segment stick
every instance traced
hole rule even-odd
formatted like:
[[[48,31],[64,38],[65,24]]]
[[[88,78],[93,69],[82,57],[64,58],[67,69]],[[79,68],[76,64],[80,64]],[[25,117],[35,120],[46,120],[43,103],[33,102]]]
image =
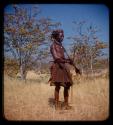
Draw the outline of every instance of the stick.
[[[72,63],[70,64],[72,64],[74,68],[76,73],[81,75],[81,71],[75,66],[74,61],[74,57],[73,60],[71,59],[67,52],[65,48],[63,47],[66,54],[70,61],[72,61]]]

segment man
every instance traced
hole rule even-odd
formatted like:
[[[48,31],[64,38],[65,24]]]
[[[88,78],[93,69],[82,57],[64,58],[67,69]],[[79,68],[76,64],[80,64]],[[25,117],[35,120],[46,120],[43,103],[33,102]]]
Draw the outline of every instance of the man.
[[[54,84],[55,88],[55,94],[54,92],[55,100],[55,109],[60,109],[59,100],[59,91],[61,86],[65,87],[64,88],[64,108],[66,109],[70,109],[71,107],[68,102],[69,92],[68,94],[69,89],[72,84],[72,79],[69,71],[65,64],[68,63],[72,63],[70,59],[66,59],[64,55],[64,51],[65,51],[62,45],[62,42],[64,38],[64,34],[63,30],[54,30],[51,35],[51,39],[53,40],[53,43],[50,48],[50,51],[53,57],[54,61],[51,67],[51,77],[49,81],[50,81],[50,85],[53,86]]]

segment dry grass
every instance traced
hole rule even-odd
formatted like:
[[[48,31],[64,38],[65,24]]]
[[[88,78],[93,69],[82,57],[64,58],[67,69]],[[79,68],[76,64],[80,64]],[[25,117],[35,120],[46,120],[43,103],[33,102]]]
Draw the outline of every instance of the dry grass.
[[[79,81],[79,84],[74,84],[73,89],[73,103],[70,96],[69,100],[69,104],[73,106],[73,110],[65,110],[55,111],[53,103],[54,91],[54,87],[50,87],[49,84],[46,84],[49,78],[49,75],[44,74],[35,76],[33,72],[29,72],[27,76],[27,83],[22,82],[22,81],[15,79],[11,79],[5,75],[4,80],[4,117],[9,120],[59,120],[63,120],[61,121],[68,120],[75,120],[73,121],[80,120],[104,120],[108,118],[109,114],[109,79],[107,78],[98,78],[91,80],[84,79]],[[64,102],[63,101],[63,88],[61,88],[60,93],[60,101]],[[78,81],[74,81],[75,83]]]

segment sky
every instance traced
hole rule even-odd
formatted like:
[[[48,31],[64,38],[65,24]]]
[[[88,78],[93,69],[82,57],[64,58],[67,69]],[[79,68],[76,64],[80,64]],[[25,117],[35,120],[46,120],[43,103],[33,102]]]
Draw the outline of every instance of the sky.
[[[64,31],[64,40],[63,44],[66,48],[72,41],[66,38],[70,36],[76,35],[75,28],[76,28],[74,24],[71,22],[75,21],[80,22],[78,21],[83,21],[83,20],[87,22],[86,25],[92,25],[97,26],[100,30],[101,31],[97,34],[101,41],[102,40],[104,42],[108,42],[109,44],[109,9],[103,4],[22,4],[22,6],[29,8],[32,6],[39,6],[40,10],[41,10],[40,17],[49,17],[55,22],[61,22],[61,26],[59,28],[63,29]],[[11,8],[10,4],[9,6],[6,6],[5,11],[9,12],[14,11]]]

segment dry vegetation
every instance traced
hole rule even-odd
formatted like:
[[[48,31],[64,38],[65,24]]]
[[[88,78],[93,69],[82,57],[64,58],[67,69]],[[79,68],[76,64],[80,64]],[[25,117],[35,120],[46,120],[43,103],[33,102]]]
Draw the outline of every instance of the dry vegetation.
[[[49,74],[39,74],[41,75],[35,74],[33,71],[28,73],[26,83],[21,81],[17,79],[11,78],[5,75],[4,78],[4,117],[8,120],[56,120],[63,120],[61,121],[68,120],[75,120],[73,121],[80,120],[104,120],[108,118],[109,114],[109,78],[107,77],[102,78],[100,77],[92,79],[86,79],[84,78],[80,80],[77,84],[78,81],[74,80],[73,93],[73,101],[72,101],[70,96],[69,102],[73,107],[73,109],[69,110],[60,110],[56,111],[54,108],[54,98],[53,100],[54,94],[54,87],[50,87],[47,83],[47,82],[49,78]],[[60,101],[63,102],[63,88],[61,88],[60,93]],[[70,92],[71,94],[71,89]]]

